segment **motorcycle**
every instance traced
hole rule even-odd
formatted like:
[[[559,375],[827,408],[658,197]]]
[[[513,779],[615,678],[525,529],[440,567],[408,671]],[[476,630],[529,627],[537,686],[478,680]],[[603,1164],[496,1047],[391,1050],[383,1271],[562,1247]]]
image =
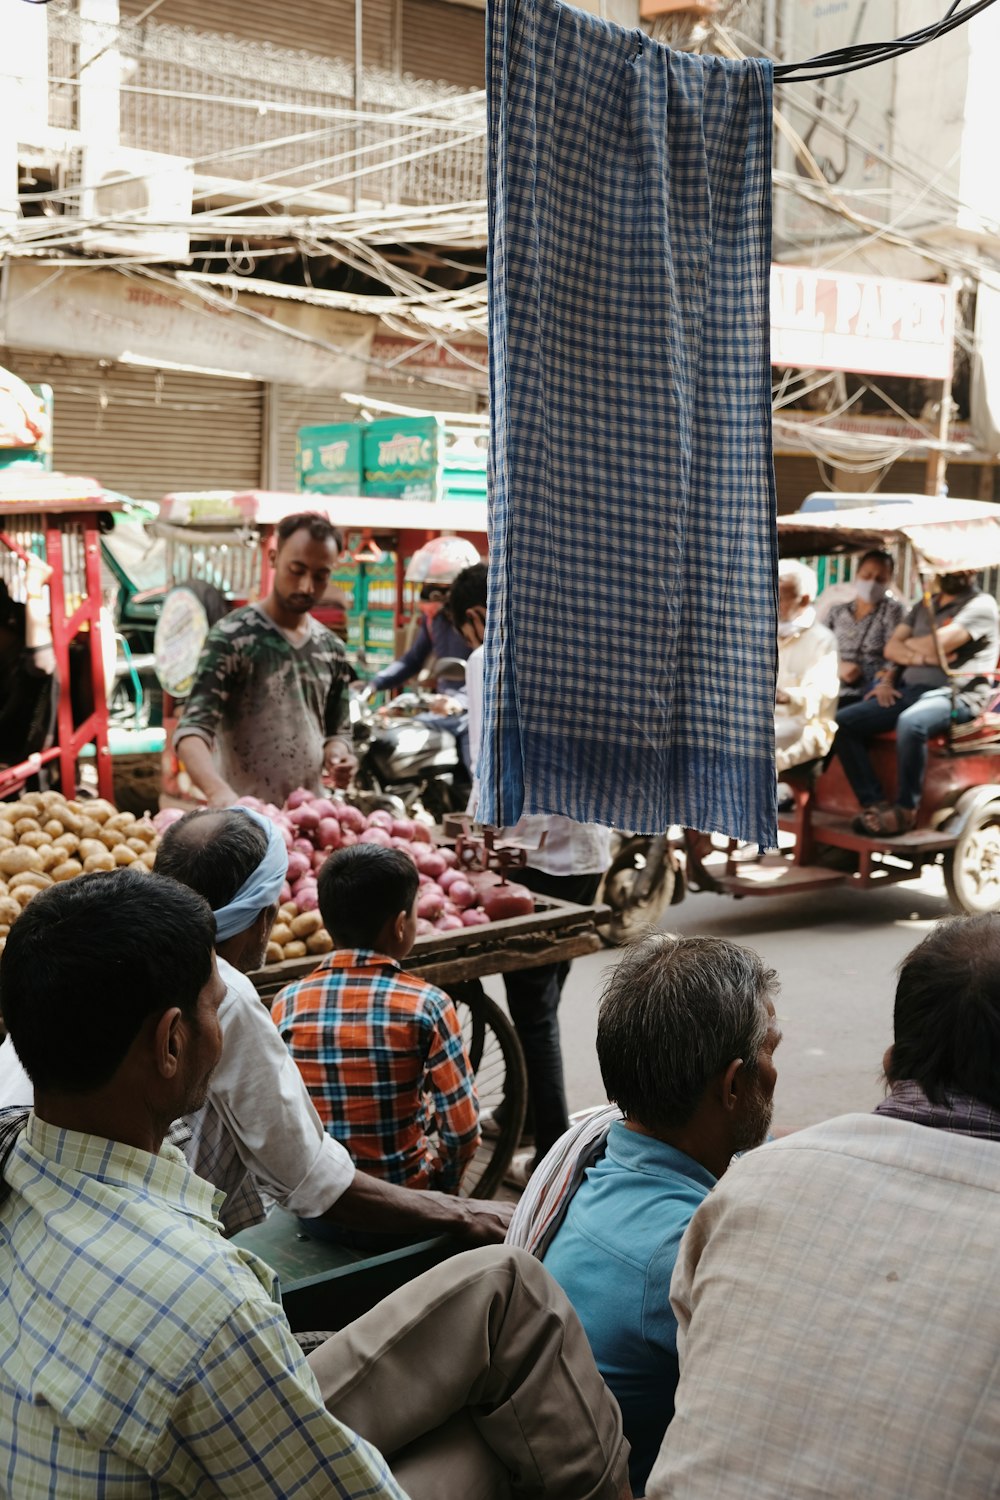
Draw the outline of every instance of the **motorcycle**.
[[[423,813],[438,823],[449,813],[464,812],[472,789],[468,772],[461,760],[455,737],[423,716],[433,716],[434,695],[418,692],[401,694],[387,708],[373,709],[364,690],[351,694],[350,708],[352,737],[359,764],[355,777],[356,791],[371,799],[372,807],[380,804],[406,816]]]
[[[596,900],[610,908],[611,918],[599,931],[607,946],[625,946],[658,926],[670,906],[681,901],[685,893],[685,874],[669,834],[664,833],[656,837],[618,833],[612,861]]]

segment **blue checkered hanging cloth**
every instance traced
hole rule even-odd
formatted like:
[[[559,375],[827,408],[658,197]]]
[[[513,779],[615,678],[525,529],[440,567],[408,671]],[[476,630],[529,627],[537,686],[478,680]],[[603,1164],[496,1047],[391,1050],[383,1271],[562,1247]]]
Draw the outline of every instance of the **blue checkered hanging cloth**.
[[[491,476],[490,480],[490,582],[480,815],[488,823],[511,826],[523,812],[554,813],[642,832],[659,832],[675,822],[773,847],[776,841],[773,717],[776,647],[776,547],[769,362],[771,64],[683,54],[553,0],[492,0],[489,22]]]

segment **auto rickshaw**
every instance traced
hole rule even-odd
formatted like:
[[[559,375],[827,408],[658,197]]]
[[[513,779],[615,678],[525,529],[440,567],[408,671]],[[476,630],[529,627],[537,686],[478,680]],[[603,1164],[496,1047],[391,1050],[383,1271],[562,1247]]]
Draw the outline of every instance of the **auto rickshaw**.
[[[836,756],[782,774],[792,791],[793,807],[777,819],[783,845],[778,852],[759,852],[730,840],[720,852],[704,836],[685,831],[680,841],[683,850],[689,887],[741,897],[813,893],[836,885],[870,889],[918,878],[928,866],[941,864],[950,902],[957,912],[976,914],[1000,909],[1000,672],[996,707],[932,740],[916,827],[900,835],[867,837],[851,827],[860,808]],[[873,548],[884,548],[896,554],[896,579],[919,578],[926,592],[937,572],[974,570],[981,574],[1000,566],[1000,506],[981,501],[930,499],[904,507],[887,503],[839,511],[804,511],[778,519],[779,554],[783,557],[848,561],[847,569],[825,569],[827,578],[849,576],[851,559]],[[880,735],[872,745],[872,761],[888,794],[894,789],[896,776],[895,734]],[[996,571],[984,581],[995,591]]]

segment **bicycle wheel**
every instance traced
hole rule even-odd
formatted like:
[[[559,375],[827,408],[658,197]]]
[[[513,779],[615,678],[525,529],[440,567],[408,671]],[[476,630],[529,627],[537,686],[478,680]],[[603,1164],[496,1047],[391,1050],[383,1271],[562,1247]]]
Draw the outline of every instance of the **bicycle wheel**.
[[[505,1100],[500,1133],[496,1138],[484,1138],[462,1181],[460,1196],[489,1197],[498,1189],[520,1139],[526,1111],[527,1087],[524,1059],[516,1032],[510,1019],[500,1006],[486,995],[478,981],[454,986],[450,992],[455,1003],[471,1063],[476,1076],[477,1091],[481,1110],[496,1110],[501,1101]]]

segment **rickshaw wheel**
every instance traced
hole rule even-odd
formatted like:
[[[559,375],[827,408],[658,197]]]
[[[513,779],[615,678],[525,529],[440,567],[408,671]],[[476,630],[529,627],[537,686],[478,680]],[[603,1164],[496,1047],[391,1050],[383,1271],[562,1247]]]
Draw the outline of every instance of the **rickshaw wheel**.
[[[462,1180],[460,1195],[466,1197],[489,1198],[498,1190],[520,1140],[527,1107],[527,1082],[524,1058],[515,1028],[504,1010],[487,995],[478,980],[446,986],[455,1004],[467,1052],[474,1072],[481,1111],[490,1110],[495,1114],[502,1100],[500,1133],[495,1137],[484,1137]]]
[[[986,802],[974,811],[954,848],[944,855],[944,877],[949,900],[953,910],[961,914],[975,915],[1000,910],[1000,799]]]
[[[657,928],[673,900],[678,873],[668,859],[664,858],[645,899],[636,899],[635,889],[645,869],[651,842],[648,838],[637,837],[626,841],[617,853],[607,872],[597,900],[611,910],[610,920],[599,930],[602,941],[609,947],[624,946]]]

